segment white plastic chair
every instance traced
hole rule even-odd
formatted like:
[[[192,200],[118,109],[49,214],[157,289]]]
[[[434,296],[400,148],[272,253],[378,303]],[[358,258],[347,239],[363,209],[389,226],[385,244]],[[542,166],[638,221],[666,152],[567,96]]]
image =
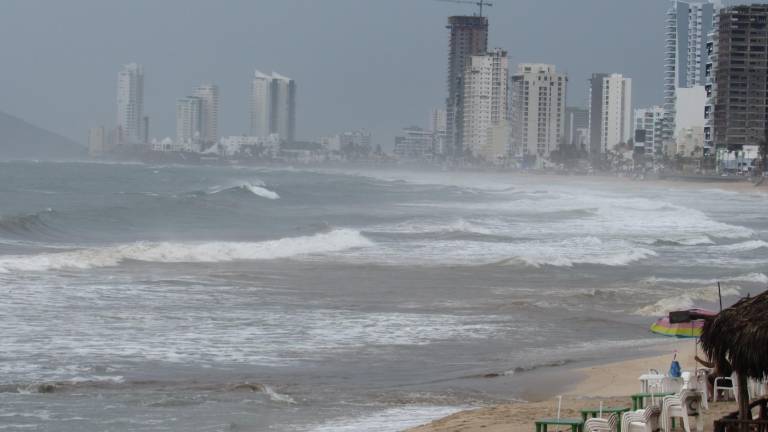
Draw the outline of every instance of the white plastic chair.
[[[714,382],[713,395],[713,400],[714,402],[718,401],[719,392],[722,391],[730,392],[734,399],[737,400],[738,396],[738,392],[737,385],[738,381],[736,373],[732,373],[731,377],[717,377]]]
[[[681,418],[683,422],[683,427],[686,432],[691,432],[689,418],[689,414],[687,408],[687,400],[689,396],[689,392],[687,390],[683,390],[678,395],[668,396],[664,397],[662,404],[662,411],[661,416],[662,430],[665,432],[672,432],[672,418]]]
[[[658,406],[651,405],[642,410],[627,412],[622,415],[622,432],[652,432],[658,429],[658,421],[660,410]]]
[[[587,432],[616,432],[617,416],[613,414],[606,419],[602,418],[591,418],[586,421],[584,425],[584,430]]]

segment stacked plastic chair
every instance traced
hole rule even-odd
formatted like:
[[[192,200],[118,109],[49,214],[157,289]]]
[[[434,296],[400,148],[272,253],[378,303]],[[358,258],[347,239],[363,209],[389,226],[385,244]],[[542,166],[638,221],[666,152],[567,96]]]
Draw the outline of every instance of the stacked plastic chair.
[[[681,392],[675,395],[664,397],[662,403],[661,421],[662,431],[667,432],[671,432],[672,428],[672,418],[681,418],[686,432],[691,432],[687,404],[687,400],[689,396],[689,392],[686,390],[682,390]]]
[[[587,432],[617,432],[617,418],[615,414],[611,414],[608,419],[600,418],[591,418],[586,421],[583,429]]]
[[[646,409],[627,412],[622,415],[622,432],[652,432],[658,429],[658,420],[662,410],[656,404],[650,404]]]

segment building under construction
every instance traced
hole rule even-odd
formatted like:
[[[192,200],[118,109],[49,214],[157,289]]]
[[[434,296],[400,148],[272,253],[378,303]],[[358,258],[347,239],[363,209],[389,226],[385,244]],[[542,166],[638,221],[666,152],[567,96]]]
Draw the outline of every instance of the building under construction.
[[[448,88],[448,96],[446,104],[447,116],[447,129],[449,140],[447,152],[456,159],[464,155],[463,140],[464,133],[463,129],[464,121],[463,111],[464,89],[464,73],[471,56],[476,55],[485,55],[488,50],[488,18],[480,16],[453,16],[448,19],[450,34],[448,76],[447,80]]]
[[[714,36],[709,48],[711,62],[707,67],[707,74],[713,79],[707,86],[707,91],[710,96],[710,103],[705,109],[707,124],[704,137],[720,151],[742,150],[744,145],[757,145],[765,138],[768,119],[768,5],[760,4],[728,7],[721,9],[715,20]]]

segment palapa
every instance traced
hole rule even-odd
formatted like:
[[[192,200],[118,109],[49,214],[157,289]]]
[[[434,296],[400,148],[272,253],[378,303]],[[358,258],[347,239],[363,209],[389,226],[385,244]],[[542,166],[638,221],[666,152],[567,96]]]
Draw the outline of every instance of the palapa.
[[[744,298],[729,308],[722,311],[715,317],[705,322],[701,337],[701,344],[704,351],[712,361],[727,359],[731,364],[738,377],[740,416],[742,420],[747,420],[749,415],[749,398],[747,382],[747,378],[762,379],[768,376],[768,290],[757,296]]]

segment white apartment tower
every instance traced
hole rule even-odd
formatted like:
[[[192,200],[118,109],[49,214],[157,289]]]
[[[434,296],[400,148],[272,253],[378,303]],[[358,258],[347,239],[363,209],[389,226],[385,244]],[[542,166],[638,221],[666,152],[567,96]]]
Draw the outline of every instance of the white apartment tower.
[[[203,107],[203,99],[195,96],[190,96],[178,100],[176,113],[177,129],[177,145],[189,151],[200,151],[199,145],[202,139]]]
[[[142,66],[135,63],[131,63],[124,66],[122,70],[118,73],[117,94],[117,125],[119,133],[118,140],[120,144],[132,144],[143,143],[145,135],[143,125],[145,121],[143,114],[143,104],[144,76]]]
[[[644,154],[652,156],[655,155],[661,155],[664,150],[663,131],[666,110],[660,106],[651,106],[653,107],[634,110],[634,128],[635,132],[634,143],[635,150],[642,148]]]
[[[219,142],[218,122],[219,112],[219,89],[217,85],[213,84],[203,84],[194,91],[193,96],[200,98],[202,106],[201,117],[201,125],[200,129],[201,135],[201,140],[208,146]]]
[[[519,64],[517,73],[511,78],[510,102],[511,114],[512,153],[514,157],[536,157],[537,163],[542,159],[548,159],[552,151],[556,150],[563,140],[565,132],[565,119],[567,84],[568,80],[566,75],[557,72],[555,65],[541,64]]]
[[[281,138],[290,142],[295,140],[296,118],[296,85],[294,80],[277,74],[268,75],[256,70],[251,85],[250,105],[251,113],[251,135],[264,138],[277,133]]]
[[[702,86],[706,85],[706,65],[708,61],[707,44],[709,35],[713,30],[713,21],[715,10],[719,6],[710,1],[686,1],[674,0],[670,8],[667,12],[666,25],[666,37],[664,103],[665,114],[664,119],[663,140],[666,146],[671,146],[678,128],[676,124],[677,110],[695,110],[695,113],[686,112],[681,114],[686,117],[697,115],[703,119],[704,113],[704,106],[682,106],[678,103],[679,89],[684,89]]]
[[[272,102],[273,106],[271,111],[273,116],[272,121],[273,133],[277,133],[280,137],[290,142],[295,141],[296,101],[296,86],[295,81],[289,78],[273,73],[272,81],[273,85]]]
[[[590,80],[589,111],[589,132],[590,140],[589,151],[593,158],[612,150],[617,144],[627,143],[632,136],[632,80],[620,74],[594,74]]]
[[[488,159],[492,128],[507,118],[508,106],[508,63],[507,52],[501,49],[496,49],[486,55],[472,56],[468,60],[464,76],[463,113],[463,143],[465,150],[477,156]]]

